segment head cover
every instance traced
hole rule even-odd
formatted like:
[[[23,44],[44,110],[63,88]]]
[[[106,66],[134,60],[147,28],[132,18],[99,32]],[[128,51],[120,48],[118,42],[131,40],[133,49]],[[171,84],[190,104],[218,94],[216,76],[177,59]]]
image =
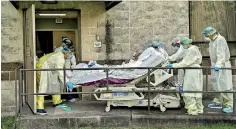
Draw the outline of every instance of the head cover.
[[[184,45],[191,44],[192,43],[192,39],[189,39],[189,38],[185,36],[181,38],[180,43],[180,44]]]
[[[216,33],[216,29],[215,29],[212,27],[208,27],[204,29],[202,33],[205,37],[208,37]]]
[[[66,37],[62,37],[61,41],[62,39],[62,42],[65,42],[63,41],[69,38]]]
[[[172,44],[170,44],[174,47],[180,47],[180,39],[181,38],[177,37],[172,40]]]
[[[72,51],[74,50],[73,46],[69,48],[63,48],[62,51],[64,53],[74,52]]]
[[[165,46],[163,42],[155,41],[152,42],[152,47],[157,48],[159,47],[164,49]]]
[[[63,48],[67,48],[68,47],[73,46],[73,42],[69,39],[65,37],[63,37],[62,40],[62,44]]]

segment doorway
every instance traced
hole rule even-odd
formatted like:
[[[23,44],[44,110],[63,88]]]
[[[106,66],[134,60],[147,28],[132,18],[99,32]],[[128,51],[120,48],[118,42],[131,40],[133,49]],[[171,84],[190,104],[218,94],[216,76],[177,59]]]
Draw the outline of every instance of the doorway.
[[[55,48],[61,46],[61,37],[67,37],[72,40],[75,48],[75,55],[77,61],[81,61],[81,56],[80,52],[81,46],[80,42],[81,42],[80,18],[81,18],[80,14],[80,10],[68,10],[64,11],[60,10],[61,11],[53,10],[55,11],[47,10],[49,11],[43,10],[35,10],[35,6],[33,3],[30,7],[23,12],[24,40],[24,69],[36,69],[36,59],[41,57],[46,54],[53,52]],[[29,94],[33,93],[37,93],[36,90],[36,71],[26,71],[24,76],[25,84],[23,88],[25,92]],[[33,96],[29,95],[22,99],[29,105],[31,110],[35,113],[36,111],[36,95]]]
[[[53,30],[55,31],[36,31],[36,56],[39,58],[46,54],[54,52],[54,50],[62,45],[62,40],[61,42],[62,37],[66,37],[72,41],[73,42],[73,46],[75,49],[75,51],[77,51],[76,44],[75,31],[57,31]]]

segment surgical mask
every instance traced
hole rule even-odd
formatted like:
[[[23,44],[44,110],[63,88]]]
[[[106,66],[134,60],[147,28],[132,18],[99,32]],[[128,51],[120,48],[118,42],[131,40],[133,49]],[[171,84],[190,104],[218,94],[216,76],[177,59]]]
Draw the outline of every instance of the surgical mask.
[[[218,36],[219,35],[215,35],[213,38],[214,41]]]
[[[186,46],[183,46],[184,49],[188,49],[190,47]]]
[[[67,58],[67,59],[71,59],[73,56],[71,53]]]
[[[203,38],[206,39],[204,40],[208,42],[211,41],[211,39],[207,37]]]
[[[174,47],[175,50],[178,50],[180,48],[178,47]]]

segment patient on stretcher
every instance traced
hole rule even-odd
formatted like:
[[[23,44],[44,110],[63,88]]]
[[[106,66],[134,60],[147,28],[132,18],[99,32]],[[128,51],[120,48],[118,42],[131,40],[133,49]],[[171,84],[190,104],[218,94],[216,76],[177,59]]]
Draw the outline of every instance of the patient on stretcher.
[[[105,76],[107,76],[105,71],[103,70],[74,70],[73,74],[74,74],[71,80],[74,84],[85,85],[90,85],[96,83],[101,83],[118,84],[122,84],[126,83],[147,73],[149,71],[146,69],[113,69],[108,71],[108,78]],[[86,68],[90,67],[93,68],[106,67],[110,68],[115,67],[115,68],[130,67],[155,67],[166,61],[166,54],[167,54],[163,48],[160,52],[152,47],[150,47],[146,49],[140,54],[136,54],[140,56],[133,59],[130,59],[129,63],[123,63],[120,65],[109,65],[111,66],[97,64],[96,62],[92,63],[94,65],[91,65],[91,61],[89,64],[81,63],[76,66],[76,68]],[[165,53],[162,52],[164,51]]]

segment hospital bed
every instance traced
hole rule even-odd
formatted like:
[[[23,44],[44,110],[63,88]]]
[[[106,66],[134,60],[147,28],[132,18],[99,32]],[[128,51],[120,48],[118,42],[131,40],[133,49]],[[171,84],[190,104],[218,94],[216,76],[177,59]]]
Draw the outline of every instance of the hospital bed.
[[[141,107],[148,106],[148,98],[147,93],[141,92],[134,92],[136,91],[147,91],[149,87],[137,87],[136,84],[145,79],[148,83],[148,74],[147,70],[131,71],[138,74],[141,73],[140,75],[135,78],[131,78],[122,75],[128,71],[122,72],[117,70],[110,73],[110,77],[107,78],[105,72],[97,72],[93,74],[89,74],[79,78],[84,82],[76,85],[76,87],[96,85],[100,85],[107,84],[109,85],[108,90],[114,93],[98,93],[107,91],[107,87],[97,88],[94,92],[94,96],[97,100],[102,101],[106,101],[107,103],[105,110],[106,112],[110,112],[111,106],[117,107],[118,106],[125,106],[130,107],[137,106]],[[159,107],[162,112],[166,112],[166,108],[180,108],[180,97],[179,93],[173,93],[169,94],[157,93],[151,92],[150,99],[150,106]],[[178,87],[174,85],[169,85],[163,86],[162,83],[172,77],[173,77],[173,71],[169,72],[161,69],[154,69],[156,70],[151,70],[150,75],[150,91],[157,90],[174,90],[174,91],[178,89]],[[161,60],[159,56],[154,58],[150,57],[148,58],[150,59],[145,62],[149,67],[153,67],[153,65],[158,66],[165,66],[169,63],[165,59]],[[87,78],[92,78],[91,76],[98,77],[92,81],[83,81]],[[127,92],[132,90],[133,92]],[[132,77],[136,77],[134,76],[131,74]],[[119,84],[119,86],[115,85]],[[145,53],[151,53],[150,52]]]
[[[95,98],[98,100],[103,101],[107,101],[107,104],[105,110],[107,112],[109,112],[111,108],[109,107],[113,106],[115,107],[120,106],[124,106],[131,107],[135,106],[140,107],[148,106],[148,96],[146,93],[142,92],[134,92],[137,91],[147,91],[149,87],[143,87],[139,88],[134,85],[146,78],[147,83],[148,81],[148,75],[146,74],[134,80],[128,83],[127,83],[126,87],[111,87],[113,86],[108,87],[108,90],[114,92],[112,93],[101,93],[101,94],[95,92],[104,92],[107,91],[106,87],[96,89],[94,94]],[[168,93],[170,94],[156,93],[152,92],[150,96],[150,106],[157,107],[159,107],[162,112],[166,112],[166,108],[179,108],[180,106],[180,97],[179,93]],[[174,91],[179,90],[177,89],[179,88],[174,85],[163,86],[159,85],[168,79],[173,76],[173,72],[169,73],[163,70],[159,69],[152,72],[151,71],[150,77],[154,76],[154,82],[150,81],[150,91],[159,90],[172,90]],[[134,91],[132,92],[127,92],[129,91]]]

